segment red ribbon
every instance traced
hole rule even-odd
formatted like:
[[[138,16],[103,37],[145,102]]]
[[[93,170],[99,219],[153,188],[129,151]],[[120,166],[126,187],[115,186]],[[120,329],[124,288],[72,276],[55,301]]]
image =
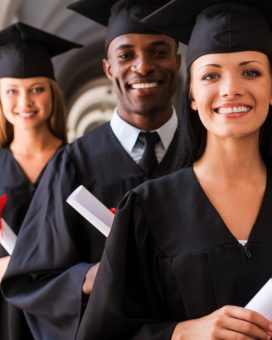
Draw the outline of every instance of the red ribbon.
[[[6,194],[2,194],[4,195],[0,196],[0,237],[1,239],[3,235],[2,222],[1,220],[2,216],[2,212],[7,202],[7,196]]]
[[[110,208],[110,211],[114,214],[116,214],[117,209],[115,208]]]

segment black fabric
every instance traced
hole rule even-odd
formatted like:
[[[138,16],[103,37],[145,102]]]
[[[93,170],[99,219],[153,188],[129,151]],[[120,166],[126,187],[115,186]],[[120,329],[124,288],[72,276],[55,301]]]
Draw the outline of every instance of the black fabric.
[[[164,6],[142,20],[143,23],[147,24],[164,33],[169,35],[183,43],[189,44],[186,57],[186,62],[187,68],[196,59],[202,55],[212,53],[223,53],[250,50],[263,52],[272,58],[272,37],[271,33],[272,19],[272,2],[265,0],[240,0],[236,1],[216,0],[191,1],[187,0],[171,0]]]
[[[139,163],[139,165],[144,171],[148,179],[149,178],[150,178],[157,167],[158,166],[158,162],[155,151],[155,146],[159,141],[160,140],[159,136],[157,132],[140,132],[139,136],[144,142],[144,151],[141,159]]]
[[[138,2],[127,0],[81,0],[71,4],[67,8],[72,10],[86,17],[107,27],[105,42],[106,49],[111,41],[120,35],[133,33],[142,34],[158,34],[158,31],[151,28],[135,19],[137,13],[141,10],[141,16],[145,14],[146,15],[154,10],[160,5],[164,4],[167,0],[161,0],[154,2],[138,1]],[[139,4],[144,4],[142,9]]]
[[[18,22],[0,31],[0,78],[4,77],[19,78],[46,77],[54,79],[54,72],[51,58],[74,48],[82,47],[80,45],[61,38],[31,26]]]
[[[185,168],[162,178],[146,182],[128,194],[120,204],[105,249],[98,274],[79,329],[77,340],[101,340],[130,339],[169,340],[177,322],[202,317],[226,304],[245,306],[248,302],[271,276],[272,270],[270,264],[272,260],[272,233],[271,222],[272,189],[271,174],[268,175],[266,188],[258,216],[250,234],[246,249],[241,245],[231,233],[207,197],[196,178],[192,168]]]
[[[3,211],[3,218],[17,235],[31,201],[33,195],[40,180],[42,173],[34,184],[30,183],[20,166],[14,158],[9,148],[0,149],[0,167],[1,171],[0,182],[0,195],[6,193],[8,198],[7,203]],[[25,318],[23,312],[5,301],[1,293],[0,300],[0,340],[28,340],[33,339]],[[0,244],[0,258],[9,255]]]
[[[134,161],[123,148],[113,133],[108,123],[61,150],[48,166],[33,199],[20,233],[8,270],[2,284],[2,288],[8,301],[25,310],[34,335],[38,340],[61,340],[74,339],[86,298],[82,296],[82,287],[85,276],[92,263],[100,261],[105,243],[105,238],[70,206],[66,202],[67,196],[80,185],[83,185],[109,208],[115,207],[127,191],[135,187],[146,180],[144,172]],[[165,156],[152,176],[157,177],[167,174],[175,169],[176,150],[178,143],[178,133],[177,131]]]

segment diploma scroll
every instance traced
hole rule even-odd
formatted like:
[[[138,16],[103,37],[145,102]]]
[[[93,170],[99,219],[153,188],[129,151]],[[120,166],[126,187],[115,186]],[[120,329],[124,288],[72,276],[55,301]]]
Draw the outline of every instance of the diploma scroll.
[[[258,292],[245,307],[249,309],[253,310],[259,313],[265,317],[269,320],[272,321],[272,279],[269,279],[267,282]]]
[[[95,227],[104,235],[107,237],[108,236],[113,222],[114,216],[113,212],[112,212],[105,206],[92,194],[82,185],[75,190],[70,195],[67,200],[68,203],[84,217]]]
[[[10,255],[11,255],[14,249],[17,237],[10,227],[5,221],[4,219],[1,219],[2,225],[2,232],[0,238],[0,243],[3,247],[8,253]]]

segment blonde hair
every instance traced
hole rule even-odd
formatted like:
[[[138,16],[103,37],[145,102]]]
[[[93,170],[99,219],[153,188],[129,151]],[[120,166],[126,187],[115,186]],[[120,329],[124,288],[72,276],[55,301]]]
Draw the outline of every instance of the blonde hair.
[[[52,96],[52,111],[48,123],[49,129],[52,134],[56,137],[61,140],[65,143],[67,143],[67,112],[65,103],[63,93],[56,81],[52,79],[48,78]],[[0,101],[0,148],[9,146],[12,141],[14,136],[13,127],[7,120],[4,115],[2,110],[1,99]]]

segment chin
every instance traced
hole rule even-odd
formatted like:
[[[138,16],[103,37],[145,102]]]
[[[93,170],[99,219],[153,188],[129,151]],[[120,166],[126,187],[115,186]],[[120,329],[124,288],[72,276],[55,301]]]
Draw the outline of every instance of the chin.
[[[133,109],[132,112],[141,116],[152,116],[156,115],[157,112],[161,110],[161,108],[152,106],[148,107],[149,106],[145,106],[135,109]]]

